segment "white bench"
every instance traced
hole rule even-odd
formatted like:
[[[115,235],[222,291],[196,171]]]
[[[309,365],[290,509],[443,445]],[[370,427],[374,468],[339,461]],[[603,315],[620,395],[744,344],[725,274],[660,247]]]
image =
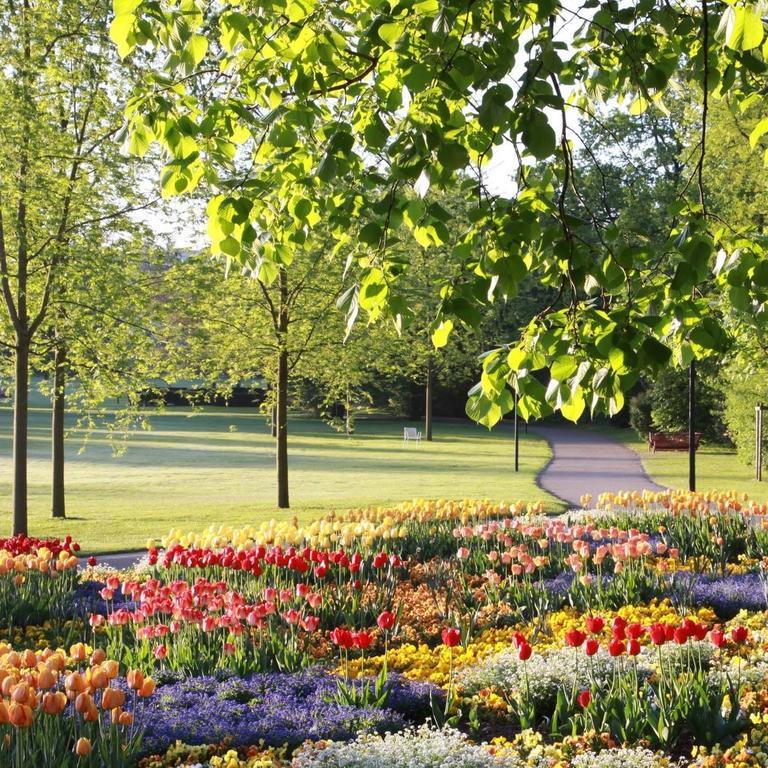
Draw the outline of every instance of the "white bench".
[[[420,443],[421,439],[421,432],[415,428],[411,427],[405,427],[403,431],[403,439],[404,443],[413,440]]]

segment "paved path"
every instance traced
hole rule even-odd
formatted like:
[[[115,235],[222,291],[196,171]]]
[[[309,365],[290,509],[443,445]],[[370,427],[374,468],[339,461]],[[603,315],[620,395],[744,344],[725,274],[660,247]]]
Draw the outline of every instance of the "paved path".
[[[661,486],[649,479],[636,452],[612,439],[604,433],[575,427],[531,426],[530,431],[539,434],[549,442],[553,452],[553,458],[539,475],[537,481],[541,487],[564,501],[577,505],[582,494],[591,493],[595,499],[602,492],[625,490],[662,490]],[[126,568],[138,561],[146,553],[142,551],[99,556],[97,562],[121,569]]]
[[[132,552],[103,555],[97,555],[97,563],[101,565],[107,565],[119,569],[126,569],[138,561],[146,554],[146,550]],[[85,557],[82,564],[85,564]]]
[[[635,451],[613,440],[606,434],[582,428],[536,426],[529,429],[548,440],[554,456],[537,478],[538,485],[564,501],[578,505],[581,495],[589,493],[596,499],[600,493],[607,492],[642,490],[663,490],[661,486],[652,481],[646,474],[639,456]]]

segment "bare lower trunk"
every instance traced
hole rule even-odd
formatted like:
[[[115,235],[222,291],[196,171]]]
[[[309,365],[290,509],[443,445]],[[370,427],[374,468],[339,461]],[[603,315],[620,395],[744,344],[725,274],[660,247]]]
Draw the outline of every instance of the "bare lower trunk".
[[[425,439],[432,442],[433,406],[433,388],[434,378],[433,363],[430,356],[427,363],[427,373],[425,391]]]
[[[278,499],[277,504],[279,508],[289,508],[288,461],[287,399],[288,395],[288,355],[287,344],[288,322],[288,311],[287,307],[288,293],[287,276],[284,268],[280,271],[280,309],[278,321],[279,344],[278,355],[276,419],[277,433],[276,467],[277,473]]]
[[[52,414],[52,483],[51,514],[53,518],[65,518],[65,470],[64,437],[65,397],[66,375],[65,368],[66,352],[62,343],[57,343],[54,352],[54,372]]]
[[[28,533],[27,471],[28,435],[29,377],[29,338],[17,336],[17,343],[15,355],[15,380],[13,426],[13,463],[14,471],[12,504],[13,508],[13,535]]]

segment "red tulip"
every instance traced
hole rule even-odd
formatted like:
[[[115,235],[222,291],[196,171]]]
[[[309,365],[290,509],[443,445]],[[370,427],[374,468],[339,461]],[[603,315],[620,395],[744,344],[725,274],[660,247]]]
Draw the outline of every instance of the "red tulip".
[[[635,639],[630,639],[628,646],[628,654],[631,656],[635,656],[639,655],[641,651],[641,647],[639,641]]]
[[[87,564],[91,567],[92,567],[96,566],[97,562],[97,561],[96,557],[92,555],[87,560]]]
[[[742,625],[741,625],[734,628],[731,633],[731,637],[736,644],[742,644],[747,640],[748,636],[748,629]]]
[[[518,651],[518,656],[521,661],[527,661],[531,657],[532,653],[532,649],[531,645],[526,642],[520,645]]]
[[[585,633],[579,630],[575,629],[571,629],[566,633],[565,637],[567,645],[571,647],[581,647],[584,642],[586,638]]]
[[[441,637],[443,644],[449,647],[455,647],[460,643],[461,637],[460,629],[451,627],[453,628],[445,628],[442,630]]]
[[[664,624],[655,623],[649,629],[649,633],[652,641],[655,645],[660,646],[666,642],[666,629]]]
[[[710,639],[713,645],[719,648],[724,648],[727,644],[727,639],[724,632],[720,629],[717,628],[710,631]]]
[[[619,639],[614,638],[609,644],[608,648],[609,654],[613,657],[617,657],[623,655],[626,651],[626,647],[624,641]]]
[[[689,637],[688,630],[683,626],[677,627],[674,631],[674,641],[679,645],[683,645],[688,641]]]
[[[594,616],[588,616],[585,620],[585,624],[587,631],[593,634],[600,634],[605,626],[605,622],[602,617]]]
[[[353,641],[352,634],[349,630],[337,627],[330,633],[331,641],[338,646],[345,649],[349,649],[353,647]]]
[[[595,638],[591,638],[586,641],[585,650],[587,656],[592,656],[596,654],[599,649],[599,643]]]
[[[588,707],[591,702],[591,692],[588,690],[583,690],[578,694],[577,699],[578,702],[581,707],[584,708]]]
[[[393,628],[396,620],[395,614],[391,612],[387,611],[382,611],[379,615],[377,619],[377,624],[380,629],[384,631],[387,631]]]
[[[383,567],[387,564],[389,559],[387,553],[380,552],[374,556],[372,562],[374,567],[378,569]]]
[[[372,633],[361,630],[352,633],[353,645],[360,650],[366,650],[372,644],[373,638]]]
[[[626,633],[629,638],[633,640],[638,640],[645,632],[644,628],[638,623],[637,622],[630,624],[629,623],[626,629]]]

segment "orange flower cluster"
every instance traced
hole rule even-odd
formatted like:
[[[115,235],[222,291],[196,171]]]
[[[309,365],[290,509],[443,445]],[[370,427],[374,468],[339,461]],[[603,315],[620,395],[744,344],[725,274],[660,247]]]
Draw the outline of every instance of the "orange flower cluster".
[[[126,692],[112,685],[120,673],[118,662],[106,658],[104,651],[98,649],[91,652],[83,643],[72,645],[68,655],[63,649],[36,651],[30,650],[16,651],[6,644],[0,644],[0,726],[12,726],[16,729],[35,729],[38,721],[47,716],[73,717],[86,723],[96,723],[108,712],[111,724],[126,727],[133,725],[133,714],[125,710]],[[128,687],[141,697],[148,697],[155,691],[155,682],[137,670],[127,672]],[[90,754],[91,744],[87,738],[82,737],[76,741],[74,749],[77,755]],[[49,729],[46,722],[43,732]]]

